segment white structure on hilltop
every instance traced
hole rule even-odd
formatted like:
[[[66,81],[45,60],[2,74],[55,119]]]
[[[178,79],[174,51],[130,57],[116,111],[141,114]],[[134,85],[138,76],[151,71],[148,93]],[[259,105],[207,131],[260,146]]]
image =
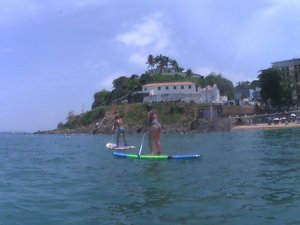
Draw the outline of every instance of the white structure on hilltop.
[[[195,83],[191,82],[168,82],[164,83],[150,83],[142,86],[143,93],[147,93],[150,95],[144,98],[144,102],[155,102],[176,101],[187,102],[187,103],[191,102],[200,103],[221,103],[220,93],[217,85],[209,86],[203,88],[199,88]]]
[[[150,97],[151,96],[154,95],[173,94],[195,94],[198,92],[198,88],[195,83],[189,82],[170,82],[166,83],[151,83],[144,85],[143,86],[143,91],[145,92],[149,92]]]

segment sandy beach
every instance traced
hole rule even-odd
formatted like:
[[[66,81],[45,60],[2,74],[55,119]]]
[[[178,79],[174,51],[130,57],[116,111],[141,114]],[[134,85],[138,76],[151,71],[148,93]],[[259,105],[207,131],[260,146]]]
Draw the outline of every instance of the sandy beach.
[[[277,124],[270,124],[272,125],[264,124],[260,124],[248,125],[244,125],[236,126],[231,129],[231,131],[236,131],[249,130],[262,129],[266,130],[273,129],[278,129],[295,128],[300,128],[300,123],[289,123],[287,124],[281,123]]]

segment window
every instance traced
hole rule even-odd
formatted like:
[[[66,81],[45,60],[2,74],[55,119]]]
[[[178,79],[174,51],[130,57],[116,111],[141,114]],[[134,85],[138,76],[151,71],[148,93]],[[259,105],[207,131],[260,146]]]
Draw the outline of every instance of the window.
[[[181,89],[184,89],[184,86],[181,86]]]
[[[144,91],[147,91],[147,88],[144,88]]]
[[[170,87],[166,86],[166,90],[170,89],[168,88]]]
[[[161,87],[159,85],[158,90],[161,90]]]
[[[191,85],[189,85],[188,88],[191,89]]]
[[[173,89],[176,89],[176,86],[173,86]]]

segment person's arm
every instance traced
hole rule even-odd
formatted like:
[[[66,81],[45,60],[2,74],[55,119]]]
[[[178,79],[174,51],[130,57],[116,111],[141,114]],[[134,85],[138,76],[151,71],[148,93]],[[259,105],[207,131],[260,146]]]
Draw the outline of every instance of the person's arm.
[[[143,122],[143,131],[146,132],[150,130],[150,113],[147,113],[147,120],[146,118]]]

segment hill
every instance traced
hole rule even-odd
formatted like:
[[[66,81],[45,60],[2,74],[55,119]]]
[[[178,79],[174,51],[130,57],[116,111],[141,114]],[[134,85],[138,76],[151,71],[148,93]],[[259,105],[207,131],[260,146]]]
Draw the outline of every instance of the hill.
[[[122,116],[125,124],[127,133],[135,133],[142,132],[144,126],[147,122],[147,118],[146,105],[141,103],[137,103],[135,104],[114,105],[108,106],[103,106],[95,108],[92,110],[79,115],[74,115],[72,114],[68,116],[68,120],[65,124],[61,123],[59,124],[57,129],[50,131],[39,133],[77,133],[100,134],[110,134],[114,120],[114,116],[117,114]],[[159,119],[162,125],[162,133],[175,133],[200,132],[226,130],[230,130],[232,126],[229,119],[224,118],[220,118],[212,120],[208,120],[198,117],[198,105],[185,103],[173,102],[166,103],[157,103],[151,104],[159,116]]]

